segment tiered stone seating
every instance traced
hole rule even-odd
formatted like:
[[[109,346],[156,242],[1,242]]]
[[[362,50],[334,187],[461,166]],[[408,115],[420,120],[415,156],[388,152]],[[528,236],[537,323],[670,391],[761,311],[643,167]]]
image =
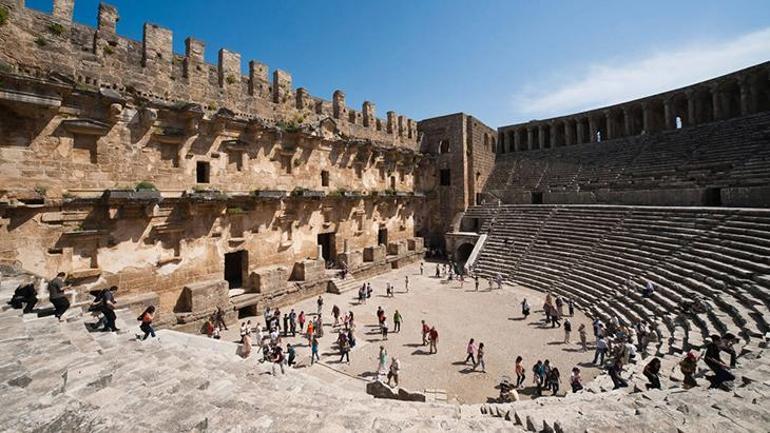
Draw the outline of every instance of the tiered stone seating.
[[[605,319],[615,317],[628,324],[643,321],[655,324],[660,338],[657,350],[667,353],[700,346],[710,334],[731,332],[741,337],[746,345],[755,342],[770,330],[770,278],[770,210],[607,206],[546,205],[535,206],[502,205],[475,269],[484,277],[502,271],[509,280],[537,290],[556,293],[572,299],[589,313]],[[651,280],[657,288],[652,296],[642,297],[640,291]],[[707,311],[695,312],[683,307],[697,301],[707,307]]]
[[[766,144],[770,136],[770,113],[762,113],[744,117],[706,124],[684,129],[594,143],[499,155],[496,165],[486,185],[486,190],[499,193],[503,191],[587,191],[600,189],[617,190],[639,190],[663,188],[685,188],[703,186],[715,187],[767,185],[770,181],[770,149]]]
[[[375,399],[364,393],[365,382],[332,372],[322,378],[296,370],[289,370],[286,375],[275,377],[268,375],[271,364],[260,364],[254,356],[245,360],[236,355],[238,344],[171,331],[159,330],[159,338],[138,342],[131,332],[137,328],[133,313],[118,311],[118,326],[127,333],[89,333],[84,325],[83,317],[74,310],[64,324],[51,317],[41,317],[3,308],[0,312],[0,369],[3,379],[0,390],[4,405],[0,415],[0,430],[18,432],[63,431],[128,431],[139,432],[162,431],[176,432],[273,431],[277,432],[322,431],[346,432],[363,431],[496,431],[503,427],[500,420],[484,417],[478,412],[466,412],[460,418],[458,406],[444,403],[414,403]],[[3,281],[0,293],[3,302],[9,298],[15,285],[12,279]]]

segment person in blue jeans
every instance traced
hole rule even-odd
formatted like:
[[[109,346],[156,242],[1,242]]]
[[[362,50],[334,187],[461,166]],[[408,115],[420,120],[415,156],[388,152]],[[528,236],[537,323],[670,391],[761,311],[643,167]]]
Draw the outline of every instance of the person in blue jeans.
[[[608,348],[607,344],[603,336],[599,336],[597,340],[596,345],[596,349],[595,356],[593,362],[595,364],[599,361],[600,365],[603,365],[606,352],[607,352]]]
[[[141,315],[136,319],[141,322],[140,324],[140,330],[145,333],[141,339],[146,340],[149,336],[156,337],[155,331],[152,325],[153,320],[156,309],[153,305],[147,307]]]
[[[318,341],[316,337],[313,337],[311,341],[311,366],[316,360],[320,362],[320,357],[318,351]]]

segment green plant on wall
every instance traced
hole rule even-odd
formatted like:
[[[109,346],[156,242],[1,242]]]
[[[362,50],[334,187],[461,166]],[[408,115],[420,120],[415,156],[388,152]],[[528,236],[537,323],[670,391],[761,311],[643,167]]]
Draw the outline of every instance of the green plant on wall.
[[[35,187],[34,190],[39,196],[44,197],[46,196],[47,190],[45,187],[39,185]]]
[[[53,23],[48,26],[48,29],[53,35],[60,36],[63,34],[65,29],[64,26],[58,23]]]
[[[47,41],[44,37],[40,36],[38,36],[35,40],[35,44],[40,47],[43,47],[47,45]]]
[[[147,181],[140,181],[135,187],[136,192],[137,191],[157,191],[157,189],[155,185],[151,182]]]
[[[299,187],[295,187],[293,191],[291,192],[291,196],[296,197],[302,196],[306,190],[307,192],[308,190],[307,188]]]
[[[5,7],[4,6],[0,6],[0,26],[4,25],[8,20],[9,14],[10,14],[9,10]]]
[[[226,78],[226,80],[227,84],[232,85],[236,83],[237,81],[236,77],[232,75],[228,75]]]
[[[110,46],[105,46],[103,50],[104,54],[108,55],[112,55],[114,52],[113,48]]]

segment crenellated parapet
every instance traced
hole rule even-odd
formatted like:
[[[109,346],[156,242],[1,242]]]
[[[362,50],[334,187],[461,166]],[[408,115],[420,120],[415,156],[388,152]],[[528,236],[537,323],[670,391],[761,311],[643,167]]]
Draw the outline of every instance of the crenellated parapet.
[[[500,144],[498,153],[519,152],[598,142],[688,127],[747,115],[770,110],[770,62],[766,62],[736,72],[678,89],[635,100],[571,115],[504,126],[498,129]]]
[[[293,122],[300,118],[303,122],[316,123],[325,118],[334,119],[342,135],[417,150],[418,144],[415,120],[400,117],[397,125],[390,119],[377,119],[374,102],[366,101],[359,111],[346,106],[344,92],[336,91],[330,101],[313,96],[304,88],[294,89],[292,74],[280,69],[272,69],[257,60],[248,60],[247,75],[242,74],[243,59],[240,54],[226,49],[219,49],[217,65],[206,63],[204,42],[191,37],[185,38],[185,53],[173,53],[173,31],[156,24],[144,24],[142,41],[131,40],[117,35],[118,9],[102,2],[99,7],[96,29],[72,21],[75,0],[53,0],[53,14],[47,14],[26,8],[19,0],[0,0],[0,5],[9,11],[8,18],[0,30],[0,65],[6,72],[46,79],[53,75],[65,77],[76,85],[111,89],[124,94],[132,94],[173,103],[193,103],[212,111],[223,107],[241,115],[270,119],[275,122]]]

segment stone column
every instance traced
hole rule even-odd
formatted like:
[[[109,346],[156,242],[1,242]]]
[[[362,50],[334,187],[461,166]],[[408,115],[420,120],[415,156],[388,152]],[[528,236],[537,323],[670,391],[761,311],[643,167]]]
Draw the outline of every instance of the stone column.
[[[688,103],[688,126],[693,126],[697,123],[696,120],[696,93],[694,89],[689,89],[685,91]]]
[[[545,125],[539,125],[538,128],[538,143],[539,149],[544,149],[545,147]]]
[[[532,127],[528,127],[527,130],[527,141],[528,145],[527,149],[531,151],[534,147],[534,131]]]
[[[584,119],[580,118],[581,119],[576,119],[576,138],[575,143],[577,144],[581,144],[583,143],[584,133]]]
[[[564,132],[565,146],[568,145],[573,145],[574,143],[573,138],[573,134],[570,122],[568,120],[564,120],[563,123]]]
[[[595,119],[592,115],[591,117],[588,118],[589,126],[589,132],[590,136],[589,138],[589,142],[597,142],[597,127]]]
[[[744,116],[750,114],[750,103],[751,91],[749,81],[747,75],[741,75],[737,78],[739,87],[740,95],[740,107],[741,115]]]
[[[648,102],[642,102],[643,120],[643,133],[650,133],[652,116],[651,109],[651,104]]]
[[[610,140],[615,138],[615,134],[612,116],[611,110],[604,110],[603,115],[604,113],[606,128],[606,137],[603,137],[603,139]]]
[[[676,127],[673,117],[673,104],[672,97],[669,96],[664,99],[664,108],[665,124],[665,128],[669,130],[677,128]]]
[[[551,121],[550,124],[550,142],[551,148],[556,148],[558,145],[557,134],[557,122],[555,121]]]
[[[715,84],[710,87],[712,98],[713,120],[720,120],[722,116],[721,111],[721,93],[719,89],[719,84]]]
[[[631,136],[632,134],[632,128],[631,121],[632,121],[630,113],[628,109],[624,107],[623,109],[625,136]]]
[[[514,129],[513,132],[513,142],[514,144],[513,151],[519,151],[520,149],[521,144],[519,129]]]

